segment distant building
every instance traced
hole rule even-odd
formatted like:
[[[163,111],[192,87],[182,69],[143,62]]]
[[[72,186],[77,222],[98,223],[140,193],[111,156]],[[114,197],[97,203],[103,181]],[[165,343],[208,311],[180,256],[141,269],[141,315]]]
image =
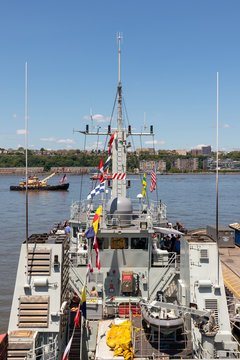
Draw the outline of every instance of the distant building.
[[[235,161],[231,159],[219,159],[218,165],[219,169],[232,170],[239,170],[240,168],[240,161]],[[203,169],[206,170],[216,170],[216,160],[214,157],[210,157],[203,161]]]
[[[155,154],[155,149],[153,148],[137,148],[136,151],[137,156],[138,155],[142,152],[147,152],[151,154]]]
[[[178,149],[174,151],[179,155],[186,156],[187,155],[187,151],[184,149]]]
[[[199,170],[198,169],[198,160],[197,158],[193,158],[187,159],[178,158],[173,161],[173,167],[174,167],[182,171],[188,170],[193,171]]]
[[[211,155],[212,153],[211,147],[210,145],[208,146],[203,146],[199,149],[193,149],[189,152],[193,155],[196,156],[203,155],[208,156],[206,155]]]
[[[190,154],[191,152],[191,155],[197,156],[202,155],[202,149],[191,149]]]
[[[143,171],[148,172],[152,171],[154,165],[155,163],[155,167],[156,171],[163,172],[167,171],[166,170],[166,161],[164,160],[141,160],[140,163],[140,170]]]
[[[211,155],[212,153],[211,146],[210,145],[208,146],[202,146],[202,155]]]

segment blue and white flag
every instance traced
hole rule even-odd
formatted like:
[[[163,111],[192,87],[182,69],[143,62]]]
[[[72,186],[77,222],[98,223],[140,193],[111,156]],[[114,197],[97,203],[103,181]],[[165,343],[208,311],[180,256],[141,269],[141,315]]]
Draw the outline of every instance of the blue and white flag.
[[[111,156],[113,155],[110,154],[107,159],[104,165],[103,166],[103,170],[105,170],[109,165],[111,160]]]
[[[107,181],[104,181],[101,183],[94,189],[88,194],[87,199],[91,199],[92,198],[96,195],[100,193],[104,193],[105,191],[105,182]]]

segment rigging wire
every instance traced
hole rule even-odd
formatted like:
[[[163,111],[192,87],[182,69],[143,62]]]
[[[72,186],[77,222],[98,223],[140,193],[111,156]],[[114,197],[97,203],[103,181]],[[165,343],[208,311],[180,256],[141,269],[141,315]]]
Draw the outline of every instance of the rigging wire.
[[[115,109],[117,97],[117,91],[116,93],[113,106],[110,119],[109,124],[110,125],[111,125],[113,117],[113,114]],[[106,151],[107,143],[107,139],[108,137],[106,136],[104,145],[103,149],[104,153]],[[96,186],[97,182],[97,178],[95,181],[96,182],[92,181],[92,185],[91,190],[93,190]],[[99,139],[99,129],[98,129],[97,145],[97,149],[98,151]],[[91,205],[93,202],[93,198],[91,198]],[[94,184],[94,187],[93,185]]]
[[[82,194],[83,178],[83,170],[81,173],[80,185],[79,198],[79,206],[80,206],[82,198]],[[85,133],[84,140],[84,151],[85,153],[86,141],[86,135]],[[78,212],[79,214],[79,222],[80,220],[80,211]]]
[[[123,108],[126,114],[126,116],[128,127],[130,124],[128,114],[125,101],[124,96],[123,99]],[[134,152],[136,152],[135,142],[134,144],[134,142],[132,132],[131,135],[131,139],[133,146]],[[140,185],[142,185],[142,182],[143,178],[139,172],[138,176],[139,176]],[[146,190],[146,196],[148,206],[149,204],[148,193]],[[140,134],[140,145],[142,151],[142,138]],[[138,161],[140,161],[139,159]]]
[[[115,109],[117,98],[117,91],[116,93],[113,106],[110,119],[109,124],[110,125],[111,125],[113,118],[113,114]],[[104,151],[105,151],[107,143],[107,138],[106,136],[104,147]]]
[[[156,185],[156,189],[157,201],[158,203],[158,193],[157,178],[157,171],[156,162],[154,158],[153,162],[154,160],[155,170]],[[154,139],[154,134],[153,136],[153,142],[152,146],[153,144],[153,150],[155,156],[156,153],[155,147],[154,144],[155,146]]]

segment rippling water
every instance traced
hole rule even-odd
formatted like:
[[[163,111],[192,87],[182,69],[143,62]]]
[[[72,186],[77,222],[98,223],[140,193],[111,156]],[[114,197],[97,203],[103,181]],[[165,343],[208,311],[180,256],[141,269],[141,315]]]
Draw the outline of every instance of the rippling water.
[[[0,199],[1,203],[0,212],[1,216],[0,249],[0,277],[1,281],[0,300],[0,333],[7,330],[9,314],[17,269],[20,246],[25,238],[25,194],[20,192],[9,192],[9,186],[18,184],[19,176],[0,176]],[[215,223],[216,182],[214,175],[169,175],[165,176],[159,176],[157,184],[158,196],[167,206],[168,220],[174,223],[179,220],[188,229],[203,227]],[[80,199],[81,176],[67,176],[70,183],[69,192],[29,192],[29,234],[34,233],[48,232],[55,222],[61,222],[70,217],[70,206],[72,202]],[[239,222],[239,203],[240,175],[219,175],[219,223],[225,225],[235,222]],[[143,190],[138,176],[131,176],[131,187],[129,191],[129,196],[136,199],[136,195]],[[82,198],[86,198],[90,188],[89,176],[83,176],[82,181]],[[60,177],[55,176],[51,183],[59,181]],[[150,187],[150,175],[147,179],[148,187]]]

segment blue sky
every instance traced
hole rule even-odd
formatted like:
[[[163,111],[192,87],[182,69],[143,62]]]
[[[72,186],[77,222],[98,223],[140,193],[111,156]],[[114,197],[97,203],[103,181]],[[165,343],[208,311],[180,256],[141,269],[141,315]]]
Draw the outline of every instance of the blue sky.
[[[111,114],[115,96],[118,78],[118,65],[116,33],[120,31],[123,35],[122,50],[122,80],[124,97],[131,126],[138,131],[143,129],[145,112],[147,126],[154,125],[156,149],[190,149],[202,144],[216,146],[216,73],[219,72],[219,148],[228,151],[239,149],[240,85],[240,49],[239,45],[240,27],[239,15],[240,11],[240,1],[190,0],[119,1],[109,0],[76,1],[48,0],[36,1],[3,0],[0,4],[0,44],[1,48],[0,65],[0,147],[15,149],[24,145],[25,73],[25,62],[28,61],[28,84],[29,148],[62,149],[83,148],[83,136],[77,133],[73,133],[73,129],[84,129],[91,107],[94,117],[94,124],[104,129]],[[152,147],[151,138],[142,138],[142,147]],[[87,137],[87,148],[93,148],[96,139]],[[139,148],[139,140],[134,138],[134,146]],[[104,144],[105,138],[99,140]]]

